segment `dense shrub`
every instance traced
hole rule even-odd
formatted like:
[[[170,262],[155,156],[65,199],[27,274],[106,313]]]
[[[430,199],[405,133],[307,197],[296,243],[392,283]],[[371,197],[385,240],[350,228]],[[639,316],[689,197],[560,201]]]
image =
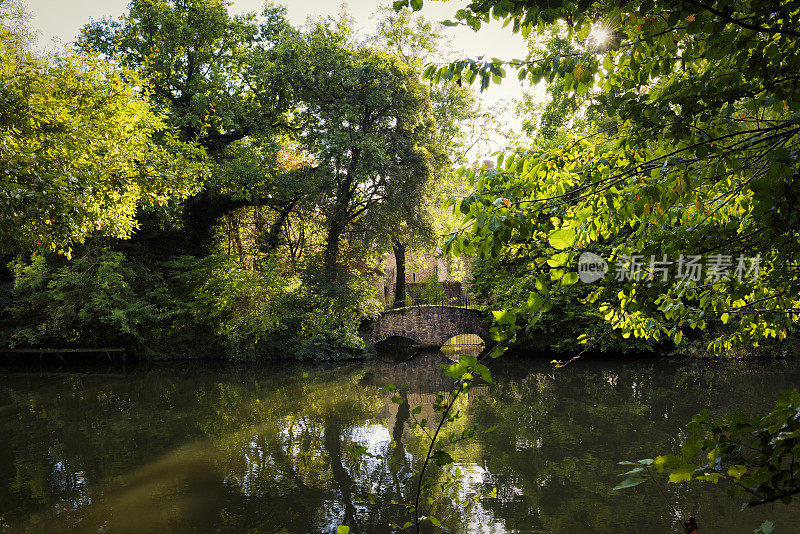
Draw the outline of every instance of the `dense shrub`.
[[[39,346],[46,345],[91,347],[125,345],[130,346],[143,346],[151,332],[157,329],[163,316],[166,293],[166,287],[159,275],[129,262],[121,252],[104,249],[90,249],[83,255],[69,262],[56,257],[49,260],[35,253],[28,261],[16,260],[12,265],[15,281],[11,294],[10,305],[3,315],[4,337],[10,346]]]
[[[286,278],[274,264],[258,270],[242,270],[234,257],[217,254],[200,259],[189,256],[181,256],[151,266],[130,259],[136,255],[98,246],[89,248],[69,262],[57,256],[34,255],[28,260],[17,259],[11,264],[16,278],[0,314],[0,331],[9,347],[91,347],[124,346],[146,357],[217,357],[231,359],[289,358],[320,359],[362,356],[366,347],[357,332],[361,319],[375,314],[379,309],[374,286],[364,277],[353,275],[333,288],[297,276]]]
[[[594,307],[581,302],[594,287],[580,283],[563,287],[552,296],[553,305],[534,326],[529,326],[530,313],[527,306],[528,295],[537,291],[536,279],[540,272],[536,262],[525,256],[517,258],[507,255],[497,259],[490,258],[477,260],[473,265],[470,291],[489,309],[514,311],[522,328],[518,333],[517,345],[524,349],[571,353],[583,350],[587,347],[577,341],[584,333],[591,339],[597,340],[590,350],[601,352],[645,352],[654,350],[654,344],[649,341],[621,337],[615,332],[608,332],[608,325]]]

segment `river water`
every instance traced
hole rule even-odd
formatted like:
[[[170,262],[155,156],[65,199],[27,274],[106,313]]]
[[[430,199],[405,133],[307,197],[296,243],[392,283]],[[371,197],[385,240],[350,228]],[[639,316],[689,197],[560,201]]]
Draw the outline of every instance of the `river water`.
[[[422,430],[409,428],[414,406],[424,406],[416,418],[436,419],[429,403],[452,386],[439,367],[448,360],[440,353],[424,353],[412,361],[396,364],[374,361],[332,365],[225,365],[197,362],[127,365],[0,366],[0,532],[334,532],[338,524],[349,524],[351,533],[392,532],[390,522],[405,523],[403,504],[412,501],[416,484],[410,469],[418,468],[428,441]],[[648,483],[622,492],[612,491],[624,469],[616,463],[675,451],[686,422],[699,410],[751,412],[770,409],[781,389],[800,387],[800,361],[775,360],[725,361],[628,358],[579,361],[555,373],[541,358],[505,356],[490,363],[495,383],[477,386],[457,406],[463,416],[447,430],[498,425],[496,431],[454,444],[451,454],[460,473],[452,485],[434,490],[431,513],[442,520],[444,532],[681,533],[675,516],[695,516],[702,533],[750,533],[767,517],[775,520],[777,532],[800,532],[800,503],[772,505],[740,511],[741,502],[727,498],[723,487]],[[396,405],[381,385],[407,385],[409,404]],[[353,457],[348,446],[362,444],[372,456]],[[438,483],[446,480],[446,474],[435,468],[430,473]],[[497,487],[497,498],[486,497]]]

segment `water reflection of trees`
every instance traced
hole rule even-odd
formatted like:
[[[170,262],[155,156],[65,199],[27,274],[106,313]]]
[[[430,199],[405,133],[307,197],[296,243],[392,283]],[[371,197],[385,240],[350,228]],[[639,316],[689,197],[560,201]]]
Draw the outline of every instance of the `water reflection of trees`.
[[[141,525],[145,517],[162,527],[183,523],[187,530],[215,525],[262,527],[269,531],[291,523],[300,531],[317,525],[326,500],[338,500],[333,491],[342,463],[339,437],[344,427],[362,422],[378,409],[376,391],[371,394],[357,383],[363,373],[359,367],[320,370],[309,377],[292,370],[275,376],[250,376],[239,370],[224,369],[221,373],[144,372],[118,384],[103,383],[103,378],[54,378],[43,381],[32,376],[5,380],[0,405],[14,405],[16,416],[1,418],[3,447],[11,453],[0,459],[0,472],[5,483],[0,489],[1,514],[11,523],[20,524],[26,516],[33,516],[29,528],[93,530],[101,525]],[[78,476],[87,483],[80,486],[63,483]]]
[[[719,411],[741,410],[755,411],[768,406],[779,387],[791,387],[797,385],[796,363],[791,377],[784,374],[779,362],[757,362],[738,369],[716,362],[650,361],[621,365],[617,362],[586,363],[562,370],[554,379],[549,377],[545,366],[509,365],[498,372],[485,402],[473,402],[471,416],[482,425],[499,424],[498,431],[485,437],[484,449],[494,451],[480,460],[491,475],[491,482],[500,488],[501,498],[485,504],[505,519],[509,530],[552,532],[672,532],[675,526],[672,505],[681,513],[690,513],[705,518],[711,530],[730,532],[751,532],[759,523],[753,514],[738,515],[738,506],[728,500],[721,488],[690,488],[670,484],[662,493],[655,486],[618,495],[608,489],[619,483],[620,459],[643,458],[675,449],[684,426],[693,414],[706,407]]]
[[[428,442],[419,429],[410,430],[410,409],[419,403],[429,407],[436,394],[447,391],[453,382],[439,370],[446,358],[429,356],[402,364],[358,364],[336,367],[271,367],[267,370],[248,367],[142,369],[112,377],[6,374],[0,390],[0,458],[0,520],[21,529],[35,531],[251,531],[255,532],[328,530],[344,522],[355,532],[389,532],[388,521],[406,522],[401,504],[412,500],[410,476]],[[677,443],[682,425],[700,408],[758,410],[770,405],[778,388],[797,384],[797,365],[776,362],[735,366],[641,362],[584,364],[568,367],[551,379],[546,365],[508,360],[495,362],[495,384],[475,387],[458,408],[468,416],[455,422],[451,431],[468,424],[498,425],[496,432],[457,444],[452,454],[463,473],[462,482],[435,497],[434,510],[451,532],[468,531],[479,525],[499,531],[586,532],[670,532],[672,518],[666,500],[651,488],[616,496],[608,489],[617,483],[618,461],[670,450]],[[671,486],[667,498],[681,510],[693,512],[734,532],[757,522],[739,514],[723,494]],[[482,500],[466,511],[451,504],[466,494],[497,486],[500,498]],[[396,404],[378,387],[388,383],[407,386],[408,403]],[[354,458],[346,452],[348,443],[365,444],[375,457]],[[419,417],[436,417],[425,407]],[[763,512],[780,519],[781,510]]]

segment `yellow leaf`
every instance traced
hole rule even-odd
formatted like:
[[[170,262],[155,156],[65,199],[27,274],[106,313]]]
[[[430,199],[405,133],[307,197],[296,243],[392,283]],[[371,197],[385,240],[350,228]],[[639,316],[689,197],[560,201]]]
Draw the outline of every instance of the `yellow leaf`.
[[[657,471],[662,472],[664,469],[668,459],[667,456],[658,456],[654,459],[653,464],[653,466]]]
[[[685,481],[690,481],[692,478],[692,472],[690,468],[683,467],[677,470],[670,474],[668,481],[670,483],[679,483]]]
[[[737,481],[745,474],[747,470],[746,466],[742,465],[736,465],[730,467],[726,473],[731,476]]]

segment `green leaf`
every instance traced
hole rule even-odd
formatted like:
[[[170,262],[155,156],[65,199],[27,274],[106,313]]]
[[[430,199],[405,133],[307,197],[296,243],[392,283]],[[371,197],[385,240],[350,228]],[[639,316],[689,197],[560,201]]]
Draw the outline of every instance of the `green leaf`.
[[[454,462],[453,458],[446,452],[441,450],[437,450],[432,456],[432,458],[437,465],[442,466],[450,464]]]
[[[578,274],[574,272],[566,272],[561,280],[562,285],[571,285],[575,284],[578,280]]]
[[[446,375],[457,380],[461,378],[466,372],[467,366],[461,362],[455,364],[449,365],[442,365],[443,371]]]
[[[473,368],[474,372],[480,376],[485,382],[490,383],[492,382],[492,378],[490,370],[485,366],[481,364],[476,364]]]
[[[638,477],[631,477],[626,479],[621,483],[611,489],[616,490],[624,489],[636,486],[646,481],[646,479]]]
[[[624,476],[636,474],[644,471],[646,469],[643,467],[637,467],[635,468],[619,475],[620,476]]]
[[[551,267],[555,268],[565,266],[569,258],[569,254],[564,252],[556,254],[547,260],[547,264]]]
[[[339,534],[348,534],[350,531],[350,526],[340,525],[336,527],[336,533]]]
[[[499,311],[492,311],[492,313],[496,322],[501,325],[512,325],[516,324],[516,314],[508,310],[501,310]]]
[[[683,335],[682,330],[678,330],[675,334],[673,339],[675,344],[678,345],[681,343]]]
[[[744,465],[735,465],[728,468],[727,474],[731,476],[738,482],[741,478],[747,471],[747,467]]]
[[[558,250],[563,250],[573,246],[576,238],[575,230],[570,229],[558,229],[549,234],[548,240],[551,246]]]
[[[669,476],[668,482],[673,483],[678,483],[686,481],[690,481],[692,478],[694,469],[691,468],[691,466],[682,466],[672,472]]]

